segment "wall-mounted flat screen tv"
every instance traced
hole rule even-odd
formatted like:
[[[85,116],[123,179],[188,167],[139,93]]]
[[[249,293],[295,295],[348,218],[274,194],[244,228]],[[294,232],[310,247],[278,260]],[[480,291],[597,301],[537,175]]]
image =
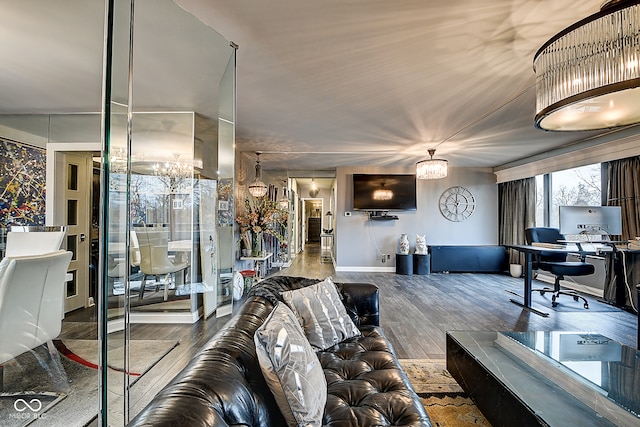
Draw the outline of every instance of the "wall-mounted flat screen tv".
[[[417,210],[416,187],[416,176],[413,174],[353,174],[353,210],[376,211]]]

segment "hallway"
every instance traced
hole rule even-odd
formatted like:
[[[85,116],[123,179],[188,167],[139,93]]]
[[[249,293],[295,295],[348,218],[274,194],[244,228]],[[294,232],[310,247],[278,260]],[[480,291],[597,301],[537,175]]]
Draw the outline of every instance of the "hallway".
[[[273,269],[269,272],[268,276],[280,276],[284,275],[323,279],[329,276],[335,276],[335,270],[332,263],[328,262],[321,262],[320,242],[306,242],[304,251],[296,255],[290,267],[281,270]]]

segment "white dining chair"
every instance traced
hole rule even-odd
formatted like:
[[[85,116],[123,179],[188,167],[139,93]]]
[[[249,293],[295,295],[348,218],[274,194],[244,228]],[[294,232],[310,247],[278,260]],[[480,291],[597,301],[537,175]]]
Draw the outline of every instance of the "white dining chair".
[[[180,261],[169,258],[168,247],[168,231],[142,228],[136,230],[136,235],[139,243],[140,261],[140,270],[143,274],[142,280],[139,293],[139,299],[144,298],[145,285],[147,277],[151,276],[155,276],[157,290],[158,288],[160,276],[166,275],[173,276],[175,283],[175,273],[182,271],[184,276],[186,276],[186,270],[189,266],[189,262],[185,260]],[[168,299],[169,282],[164,284],[164,301]]]
[[[5,257],[11,257],[37,255],[54,252],[61,249],[66,232],[64,231],[51,231],[21,232],[12,231],[7,233]]]
[[[65,278],[72,255],[69,251],[60,250],[47,254],[17,257],[5,257],[0,263],[0,365],[26,352],[46,343],[52,359],[55,363],[59,364],[58,368],[64,371],[52,342],[61,332],[64,308],[65,292]]]

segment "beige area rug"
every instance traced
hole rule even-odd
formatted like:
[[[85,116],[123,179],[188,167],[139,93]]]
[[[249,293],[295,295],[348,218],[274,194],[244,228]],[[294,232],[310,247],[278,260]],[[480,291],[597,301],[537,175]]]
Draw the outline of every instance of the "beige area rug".
[[[456,427],[479,426],[491,427],[491,425],[482,414],[473,401],[466,394],[446,369],[446,361],[441,359],[401,359],[400,362],[416,392],[421,399],[434,427]]]
[[[131,376],[136,377],[142,376],[179,344],[179,341],[169,340],[130,340],[130,366],[129,368]],[[98,359],[98,343],[94,340],[76,340],[71,339],[56,343],[60,352],[65,356],[77,362],[89,367],[97,367]],[[112,371],[124,372],[124,349],[120,341],[117,346],[108,350],[107,361],[107,365]]]

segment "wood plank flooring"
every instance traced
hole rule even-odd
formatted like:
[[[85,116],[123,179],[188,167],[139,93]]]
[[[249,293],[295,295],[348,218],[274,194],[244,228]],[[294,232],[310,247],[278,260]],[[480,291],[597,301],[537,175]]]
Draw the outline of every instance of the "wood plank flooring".
[[[509,302],[512,295],[505,291],[522,292],[522,280],[505,275],[483,274],[440,274],[404,276],[393,273],[336,273],[331,263],[320,263],[319,243],[307,244],[304,253],[298,254],[289,268],[271,270],[270,275],[289,275],[322,279],[330,275],[338,282],[368,282],[377,285],[380,290],[381,325],[394,346],[399,357],[412,359],[431,358],[445,358],[445,333],[449,330],[498,330],[502,331],[555,330],[597,332],[633,347],[637,344],[637,316],[619,309],[607,313],[584,310],[573,312],[557,312],[545,307],[550,314],[547,318],[528,312]],[[138,392],[132,406],[132,414],[136,413],[172,378],[185,366],[193,355],[202,347],[230,317],[218,319],[212,318],[190,325],[132,325],[131,339],[177,339],[181,344],[174,350],[171,365],[162,360],[134,386]],[[96,339],[96,325],[90,316],[70,316],[64,323],[62,338]],[[122,340],[122,333],[110,334],[110,340]]]
[[[490,274],[441,274],[404,276],[393,273],[336,273],[330,265],[321,263],[317,246],[308,244],[304,253],[298,255],[290,268],[273,273],[316,278],[331,276],[338,282],[368,282],[377,285],[380,290],[381,325],[392,342],[400,358],[444,358],[446,353],[445,336],[447,330],[548,331],[552,330],[597,332],[635,348],[637,344],[637,316],[621,309],[605,312],[584,309],[573,312],[557,312],[548,307],[537,306],[550,314],[545,318],[524,310],[508,301],[513,297],[507,290],[522,294],[523,280],[506,275]],[[538,283],[537,287],[542,287],[546,284]]]

